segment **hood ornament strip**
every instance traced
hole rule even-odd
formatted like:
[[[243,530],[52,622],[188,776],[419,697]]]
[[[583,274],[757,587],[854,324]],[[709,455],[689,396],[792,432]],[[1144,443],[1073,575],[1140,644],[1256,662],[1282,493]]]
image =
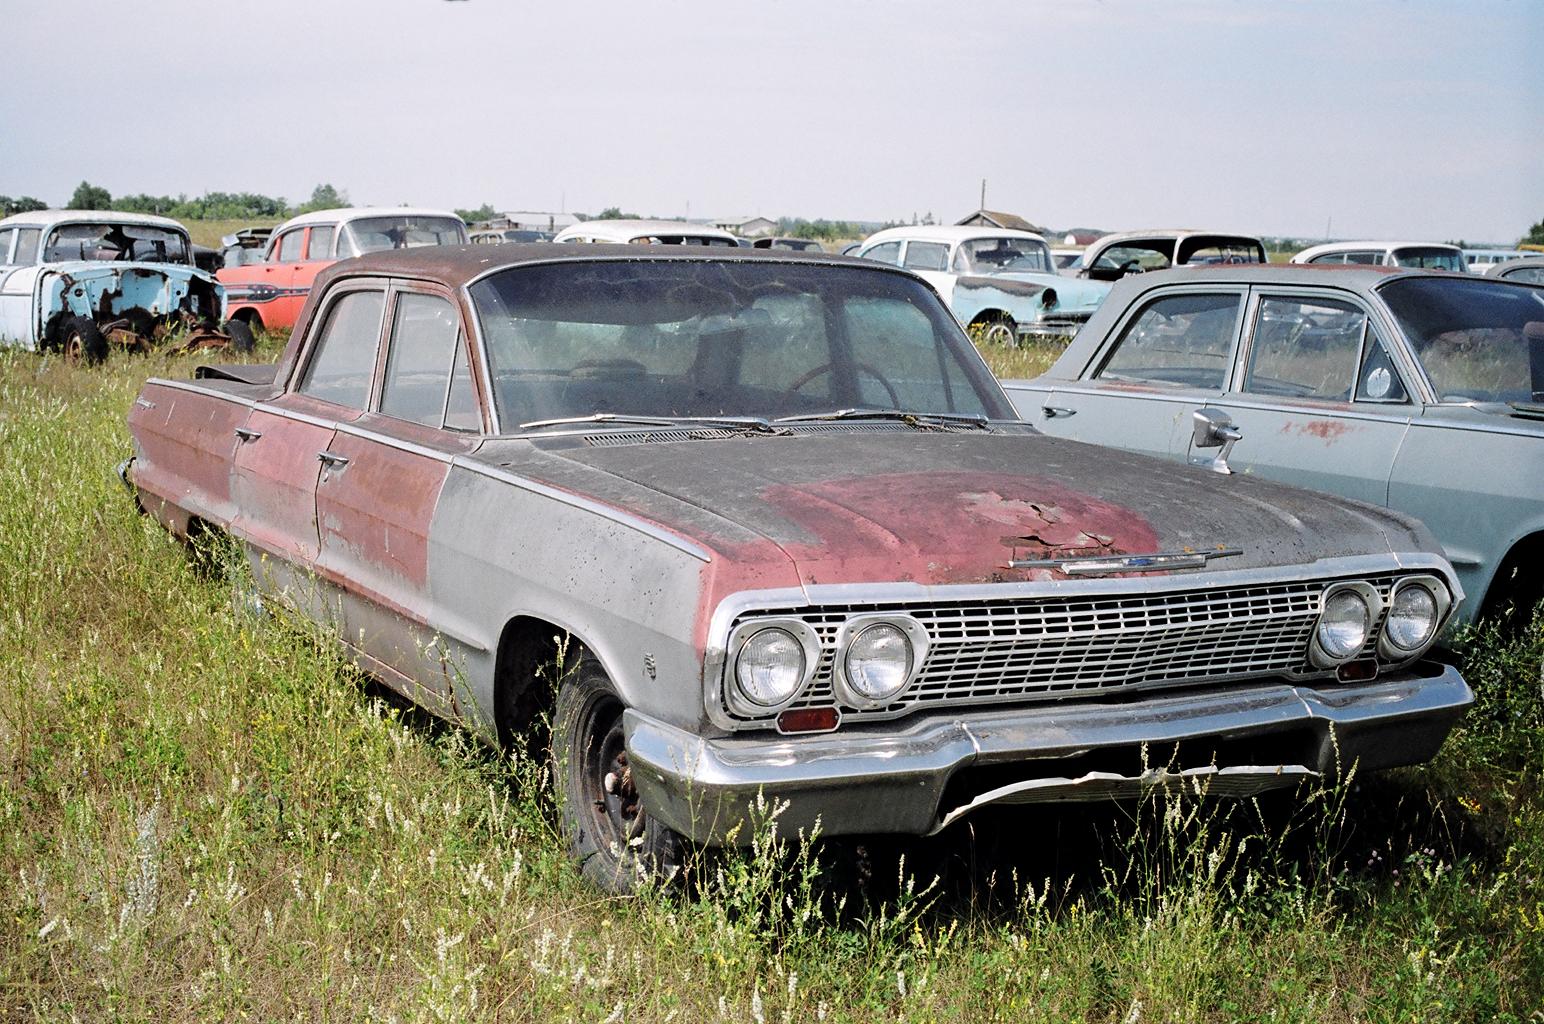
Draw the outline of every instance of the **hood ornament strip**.
[[[1046,559],[1012,559],[1007,567],[1019,569],[1045,568],[1059,571],[1069,576],[1084,576],[1120,573],[1137,573],[1206,567],[1208,560],[1242,555],[1242,548],[1219,548],[1209,551],[1187,551],[1124,555],[1102,555],[1070,556]]]

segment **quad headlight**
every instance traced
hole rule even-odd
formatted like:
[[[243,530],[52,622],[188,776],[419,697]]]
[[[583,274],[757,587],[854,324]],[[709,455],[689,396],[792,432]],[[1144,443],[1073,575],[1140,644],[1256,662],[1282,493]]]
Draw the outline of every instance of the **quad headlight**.
[[[798,620],[766,620],[745,624],[734,631],[730,644],[733,660],[732,680],[725,695],[730,709],[741,715],[760,716],[780,710],[790,704],[809,680],[818,661],[819,647],[813,628]]]
[[[1396,583],[1392,592],[1379,646],[1380,653],[1392,660],[1404,660],[1418,655],[1433,642],[1451,606],[1451,598],[1446,586],[1434,576],[1409,577]]]
[[[1331,668],[1351,659],[1364,649],[1383,605],[1376,589],[1360,581],[1333,585],[1324,592],[1319,618],[1316,624],[1310,651],[1312,661],[1320,668]]]
[[[926,653],[928,642],[926,630],[918,621],[906,616],[866,615],[853,617],[844,626],[838,638],[837,670],[833,675],[833,687],[839,700],[849,706],[862,709],[881,708],[893,703],[916,678]]]

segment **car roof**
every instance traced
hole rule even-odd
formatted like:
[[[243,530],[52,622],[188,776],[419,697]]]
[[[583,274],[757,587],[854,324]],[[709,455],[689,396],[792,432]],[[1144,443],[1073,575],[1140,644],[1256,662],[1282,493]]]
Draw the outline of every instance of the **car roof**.
[[[389,216],[400,216],[445,218],[461,221],[460,217],[452,211],[428,208],[406,207],[349,207],[316,211],[299,215],[289,219],[273,230],[277,232],[293,227],[320,224],[340,223],[368,217]]]
[[[15,214],[0,221],[0,228],[11,226],[22,226],[50,228],[60,224],[75,223],[110,223],[167,228],[186,233],[186,227],[174,219],[148,214],[114,211],[74,210],[51,210]]]
[[[598,219],[585,221],[565,227],[559,234],[605,236],[621,242],[627,242],[630,238],[646,235],[672,234],[695,235],[736,241],[735,236],[729,232],[711,225],[690,223],[685,221],[652,219]]]
[[[987,226],[935,225],[911,225],[883,229],[867,237],[862,244],[866,247],[872,244],[893,240],[913,239],[954,243],[983,238],[1017,238],[1035,240],[1045,243],[1046,239],[1041,234],[1015,229],[995,228]]]
[[[1293,259],[1307,258],[1326,253],[1357,250],[1390,250],[1413,247],[1446,249],[1455,252],[1463,251],[1457,246],[1448,243],[1427,241],[1346,241],[1340,242],[1325,243],[1307,248],[1294,255]]]
[[[1514,269],[1535,268],[1544,267],[1544,254],[1539,254],[1498,262],[1485,268],[1484,275],[1504,279],[1507,272]]]

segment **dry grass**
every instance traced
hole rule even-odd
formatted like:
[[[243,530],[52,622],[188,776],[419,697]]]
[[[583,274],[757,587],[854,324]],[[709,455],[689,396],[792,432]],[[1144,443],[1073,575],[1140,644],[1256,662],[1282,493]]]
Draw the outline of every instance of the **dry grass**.
[[[552,830],[540,765],[508,760],[378,698],[315,634],[231,610],[239,570],[200,575],[177,543],[136,513],[110,470],[128,451],[123,419],[138,382],[151,373],[186,374],[192,363],[160,356],[115,358],[96,371],[11,352],[0,359],[0,831],[0,1021],[597,1021],[1535,1021],[1544,999],[1544,697],[1539,694],[1544,619],[1518,643],[1475,642],[1468,670],[1483,702],[1433,766],[1260,804],[1150,803],[1139,809],[1062,809],[983,816],[930,842],[819,844],[796,856],[764,825],[757,850],[706,861],[692,890],[604,900],[582,884]]]

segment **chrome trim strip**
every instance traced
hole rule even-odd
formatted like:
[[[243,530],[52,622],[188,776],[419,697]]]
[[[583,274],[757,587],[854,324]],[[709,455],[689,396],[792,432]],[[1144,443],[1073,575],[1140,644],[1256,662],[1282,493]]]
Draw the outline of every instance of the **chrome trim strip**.
[[[451,459],[452,467],[466,470],[594,514],[662,542],[705,563],[712,563],[713,557],[709,551],[692,541],[648,520],[612,506],[524,478],[479,460],[458,454]]]
[[[159,378],[148,378],[142,387],[157,386],[224,400],[252,409],[258,405],[257,400],[200,385],[194,381],[182,381]],[[147,408],[155,408],[154,403],[147,403],[136,397],[136,403]]]
[[[1056,559],[1034,559],[1010,560],[1007,564],[1009,568],[1052,568],[1071,576],[1092,575],[1123,572],[1140,573],[1189,568],[1204,568],[1210,559],[1242,555],[1244,550],[1236,548],[1219,548],[1212,551],[1193,552],[1189,551],[1125,555],[1096,555],[1074,556]]]
[[[423,457],[449,465],[453,462],[454,456],[450,453],[391,436],[387,434],[362,428],[355,423],[338,422],[335,426],[336,432],[376,443],[411,454]]]

